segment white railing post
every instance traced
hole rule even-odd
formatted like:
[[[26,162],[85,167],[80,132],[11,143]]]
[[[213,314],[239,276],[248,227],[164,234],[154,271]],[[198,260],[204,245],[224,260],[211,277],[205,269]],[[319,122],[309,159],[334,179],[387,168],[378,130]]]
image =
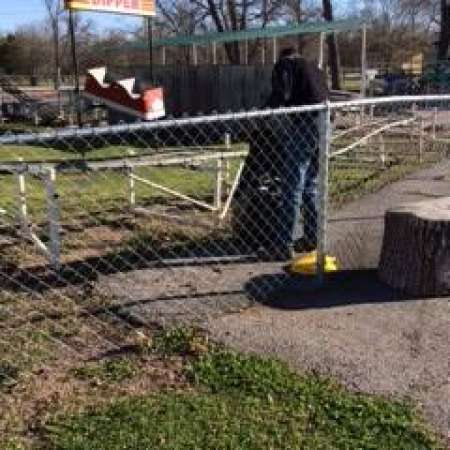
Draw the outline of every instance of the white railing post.
[[[24,170],[20,169],[17,175],[18,186],[19,208],[19,212],[18,217],[20,224],[21,229],[23,234],[27,235],[29,231],[28,214],[27,202],[26,187],[26,183],[25,174]],[[23,162],[23,158],[19,158],[19,162]]]
[[[47,209],[49,229],[49,242],[50,262],[54,270],[59,270],[61,266],[60,257],[60,249],[61,245],[60,238],[60,223],[59,200],[55,186],[56,178],[56,172],[54,168],[49,168],[44,177],[46,187],[47,199]]]
[[[438,109],[436,106],[433,111],[433,115],[432,130],[432,139],[435,140],[436,140],[437,134],[437,127],[438,113]]]
[[[323,284],[324,280],[327,245],[328,196],[329,182],[329,161],[332,129],[331,128],[331,110],[330,103],[326,102],[324,110],[319,112],[319,155],[318,159],[319,169],[319,181],[317,230],[317,275],[319,284]]]
[[[380,150],[380,157],[381,167],[384,169],[386,166],[386,149],[384,137],[382,133],[379,134]]]
[[[421,164],[423,162],[424,142],[424,123],[423,118],[420,118],[418,122],[419,124],[419,141],[418,158],[418,162]]]
[[[224,181],[225,189],[225,195],[228,196],[230,192],[230,162],[229,158],[226,158],[225,163]],[[225,150],[227,153],[231,151],[231,137],[229,133],[226,133],[225,136],[224,142],[225,146]]]
[[[217,160],[216,176],[216,180],[214,198],[214,206],[217,211],[221,211],[220,210],[222,206],[222,196],[223,178],[224,180],[223,171],[223,157],[219,157]]]
[[[134,208],[136,204],[136,192],[135,187],[134,170],[132,165],[128,160],[126,163],[126,167],[128,183],[128,188],[129,200],[131,208]],[[132,150],[128,150],[128,155],[131,156],[135,156],[135,152]]]

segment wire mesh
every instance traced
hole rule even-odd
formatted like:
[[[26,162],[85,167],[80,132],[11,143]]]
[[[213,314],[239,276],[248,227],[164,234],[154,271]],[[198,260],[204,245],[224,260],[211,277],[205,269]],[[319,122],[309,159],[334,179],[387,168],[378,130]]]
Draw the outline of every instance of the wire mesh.
[[[377,267],[384,212],[396,199],[388,194],[384,204],[373,204],[370,194],[437,162],[448,160],[450,149],[450,97],[441,97],[371,100],[308,107],[96,128],[70,129],[37,134],[6,135],[0,138],[0,387],[3,409],[20,408],[14,393],[27,382],[27,376],[54,366],[61,370],[134,344],[160,327],[187,325],[207,329],[213,319],[246,310],[256,301],[263,301],[290,279],[283,269],[293,255],[318,249],[335,256],[341,269]],[[415,193],[411,197],[425,197],[434,193]],[[8,414],[2,415],[4,428],[8,426]],[[217,334],[224,336],[233,331],[224,329]]]
[[[417,97],[417,101],[367,102],[363,107],[337,108],[330,157],[329,185],[330,189],[330,213],[328,218],[329,252],[337,256],[341,268],[352,269],[377,268],[383,233],[384,215],[386,211],[405,199],[395,189],[403,189],[410,201],[417,201],[445,194],[429,192],[424,188],[409,192],[407,187],[388,187],[395,181],[404,180],[408,183],[409,175],[447,158],[449,153],[449,127],[448,104],[444,97],[435,100]],[[379,202],[370,194],[381,190],[384,194],[383,201]]]

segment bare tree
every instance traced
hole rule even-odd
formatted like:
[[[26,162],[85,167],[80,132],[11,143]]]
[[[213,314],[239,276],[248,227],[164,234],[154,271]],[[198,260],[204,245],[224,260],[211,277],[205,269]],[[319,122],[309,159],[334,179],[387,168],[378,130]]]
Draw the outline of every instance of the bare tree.
[[[60,21],[61,15],[63,11],[60,0],[43,0],[46,10],[47,10],[49,22],[51,27],[54,57],[54,86],[59,93],[61,76],[60,53],[59,43],[60,41]]]
[[[332,80],[332,89],[340,90],[341,86],[340,79],[340,69],[339,54],[336,34],[332,33],[327,35],[327,42],[329,58],[329,64],[331,72]],[[326,21],[333,21],[333,6],[331,0],[323,0],[323,16]]]
[[[51,50],[49,37],[45,28],[39,23],[20,26],[16,29],[13,35],[8,38],[7,47],[3,49],[6,59],[6,68],[9,68],[11,73],[16,74],[26,75],[30,77],[31,84],[36,83],[39,77],[47,77],[51,72],[51,66],[48,61],[51,61]]]
[[[280,11],[283,4],[283,0],[191,0],[191,2],[199,7],[199,11],[205,13],[205,17],[212,28],[219,32],[236,31],[242,31],[252,27],[259,27],[263,28],[276,17],[276,14]],[[239,44],[237,41],[224,44],[228,59],[233,64],[239,64],[241,61]]]
[[[162,35],[168,36],[180,34],[183,35],[191,35],[200,29],[206,30],[205,22],[205,18],[207,14],[200,6],[188,0],[157,0],[157,4],[160,14],[160,18],[157,23],[158,29]],[[176,51],[177,57],[181,56],[187,63],[189,60],[189,50],[185,48]]]

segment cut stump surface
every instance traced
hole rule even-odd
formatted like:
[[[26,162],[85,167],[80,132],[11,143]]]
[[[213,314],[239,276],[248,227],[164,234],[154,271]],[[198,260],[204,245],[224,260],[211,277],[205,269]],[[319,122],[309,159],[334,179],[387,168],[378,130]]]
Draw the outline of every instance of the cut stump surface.
[[[383,245],[379,270],[380,279],[390,286],[413,296],[441,296],[450,295],[450,197],[441,198],[403,205],[387,211],[385,218],[385,227]]]

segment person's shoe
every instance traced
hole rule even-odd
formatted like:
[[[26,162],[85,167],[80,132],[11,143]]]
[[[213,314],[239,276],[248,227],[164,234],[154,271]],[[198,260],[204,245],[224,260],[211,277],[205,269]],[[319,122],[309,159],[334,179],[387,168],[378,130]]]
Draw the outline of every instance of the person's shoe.
[[[294,243],[293,248],[296,253],[308,253],[313,251],[317,249],[317,244],[312,242],[307,239],[303,237],[299,239],[297,239]]]

